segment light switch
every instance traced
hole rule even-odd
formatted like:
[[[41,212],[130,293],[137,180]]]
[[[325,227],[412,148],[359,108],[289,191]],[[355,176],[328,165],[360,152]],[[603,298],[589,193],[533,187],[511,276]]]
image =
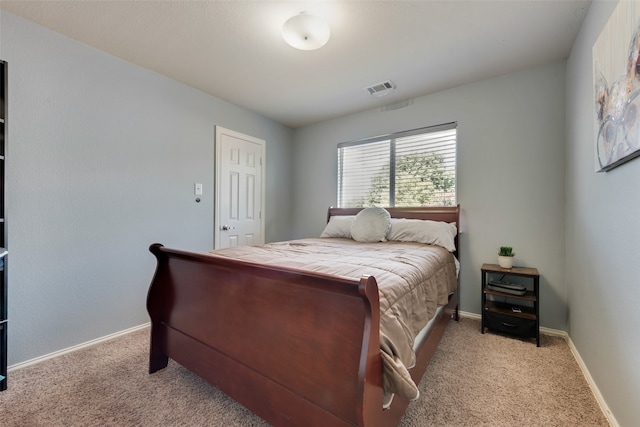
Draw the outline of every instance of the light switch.
[[[203,188],[202,183],[195,183],[194,187],[195,195],[202,195],[203,193]]]

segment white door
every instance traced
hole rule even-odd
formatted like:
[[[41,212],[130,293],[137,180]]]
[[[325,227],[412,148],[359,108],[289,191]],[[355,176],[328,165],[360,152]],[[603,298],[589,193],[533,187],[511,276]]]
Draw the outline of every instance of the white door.
[[[264,165],[265,141],[224,128],[216,125],[216,189],[214,231],[214,249],[238,246],[264,244]]]

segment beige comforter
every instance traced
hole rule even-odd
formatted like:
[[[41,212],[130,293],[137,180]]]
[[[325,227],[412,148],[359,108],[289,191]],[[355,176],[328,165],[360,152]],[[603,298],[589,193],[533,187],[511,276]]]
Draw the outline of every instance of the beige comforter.
[[[438,306],[448,303],[448,295],[455,290],[457,283],[454,257],[446,250],[441,247],[409,242],[359,243],[349,239],[327,238],[311,238],[269,244],[262,246],[248,246],[211,251],[216,255],[265,264],[301,269],[357,279],[365,275],[373,275],[378,283],[380,306],[380,335],[384,372],[385,406],[389,406],[394,393],[414,401],[419,395],[417,386],[412,380],[408,371],[415,363],[415,355],[412,348],[415,337],[434,315]]]

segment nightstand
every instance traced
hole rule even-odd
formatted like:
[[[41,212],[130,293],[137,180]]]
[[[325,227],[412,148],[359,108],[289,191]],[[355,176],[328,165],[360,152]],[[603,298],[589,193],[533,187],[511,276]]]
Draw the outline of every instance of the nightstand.
[[[497,331],[524,337],[536,338],[536,345],[540,347],[539,322],[539,274],[537,268],[515,267],[507,270],[495,264],[483,264],[481,269],[482,277],[482,322],[481,331],[484,335],[485,328]],[[515,278],[514,282],[510,281]]]

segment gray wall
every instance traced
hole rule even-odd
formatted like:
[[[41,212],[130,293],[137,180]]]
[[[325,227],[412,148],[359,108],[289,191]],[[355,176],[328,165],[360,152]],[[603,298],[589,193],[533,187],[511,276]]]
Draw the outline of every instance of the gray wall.
[[[336,145],[341,142],[454,121],[458,121],[458,200],[463,210],[461,222],[461,309],[480,314],[480,266],[485,262],[496,263],[498,246],[512,245],[516,253],[516,265],[537,266],[541,275],[541,325],[562,330],[566,328],[566,296],[564,272],[564,194],[565,66],[563,62],[508,75],[417,98],[406,108],[391,110],[375,109],[295,130],[294,159],[294,223],[295,237],[317,236],[322,231],[328,206],[336,204]]]
[[[146,294],[156,262],[147,249],[152,242],[198,251],[212,249],[213,236],[214,125],[219,125],[266,140],[267,241],[290,238],[289,222],[291,199],[290,171],[292,131],[268,119],[118,59],[3,11],[0,20],[1,58],[9,63],[9,133],[7,163],[7,216],[9,223],[9,364],[15,364],[147,322]],[[204,183],[203,202],[194,203],[193,182]]]
[[[616,2],[593,2],[567,63],[567,88],[566,239],[566,271],[569,306],[569,334],[608,405],[621,426],[640,426],[639,398],[640,394],[640,287],[640,159],[636,159],[606,173],[594,173],[594,116],[592,47],[616,6]]]

